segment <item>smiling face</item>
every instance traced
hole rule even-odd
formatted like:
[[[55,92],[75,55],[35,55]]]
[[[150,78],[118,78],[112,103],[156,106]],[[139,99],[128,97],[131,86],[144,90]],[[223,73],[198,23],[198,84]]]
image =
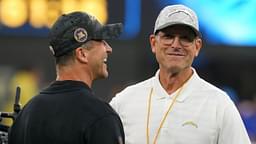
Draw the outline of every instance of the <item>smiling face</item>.
[[[198,56],[200,49],[202,45],[202,40],[196,36],[193,30],[187,26],[181,25],[175,25],[163,29],[158,32],[154,35],[150,35],[150,41],[152,49],[153,54],[154,53],[159,64],[160,69],[165,70],[172,73],[177,73],[183,70],[190,68],[195,57]]]
[[[92,72],[92,74],[95,80],[96,79],[102,78],[106,78],[108,77],[107,64],[108,55],[112,53],[112,48],[110,47],[106,41],[102,40],[96,40],[98,41],[93,40],[88,50],[88,55],[87,60],[88,58],[88,64]]]

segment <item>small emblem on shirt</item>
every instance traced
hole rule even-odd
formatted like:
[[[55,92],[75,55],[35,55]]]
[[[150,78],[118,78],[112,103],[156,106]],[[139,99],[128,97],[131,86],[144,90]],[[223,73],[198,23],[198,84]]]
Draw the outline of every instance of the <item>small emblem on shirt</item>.
[[[186,126],[190,125],[196,128],[198,128],[198,125],[192,121],[187,121],[182,124],[183,127]]]

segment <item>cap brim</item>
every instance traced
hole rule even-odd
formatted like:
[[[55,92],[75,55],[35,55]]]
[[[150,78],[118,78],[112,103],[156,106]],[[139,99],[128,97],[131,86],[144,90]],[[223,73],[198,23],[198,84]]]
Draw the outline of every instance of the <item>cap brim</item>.
[[[178,22],[169,22],[171,23],[166,23],[166,24],[161,26],[157,28],[154,32],[155,33],[158,31],[163,29],[169,27],[176,25],[182,25],[190,27],[195,33],[197,36],[201,38],[202,36],[200,32],[192,26],[190,24]]]
[[[118,38],[121,34],[123,30],[123,26],[122,23],[117,23],[113,24],[108,24],[103,26],[100,30],[96,32],[94,37],[92,38],[95,39],[103,39],[105,40],[114,39]]]

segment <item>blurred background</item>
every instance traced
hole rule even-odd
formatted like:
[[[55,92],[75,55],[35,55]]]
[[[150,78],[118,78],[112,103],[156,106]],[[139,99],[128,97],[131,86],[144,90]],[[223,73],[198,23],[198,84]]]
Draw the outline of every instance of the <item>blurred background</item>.
[[[48,46],[48,36],[49,28],[61,13],[66,13],[77,10],[88,12],[95,16],[104,24],[109,23],[122,22],[124,25],[124,32],[119,40],[109,41],[113,49],[113,53],[108,60],[109,79],[96,81],[93,86],[96,96],[106,101],[110,101],[113,96],[125,87],[153,76],[158,68],[155,58],[151,51],[149,43],[149,36],[153,31],[155,19],[162,8],[170,4],[183,4],[193,9],[198,14],[199,20],[200,30],[203,36],[203,47],[199,56],[194,62],[193,66],[202,78],[222,89],[227,92],[238,108],[241,115],[244,121],[248,132],[252,141],[256,141],[256,0],[206,0],[202,1],[182,0],[0,0],[0,111],[12,111],[15,94],[16,86],[21,86],[21,104],[25,105],[28,100],[56,78],[54,60]]]

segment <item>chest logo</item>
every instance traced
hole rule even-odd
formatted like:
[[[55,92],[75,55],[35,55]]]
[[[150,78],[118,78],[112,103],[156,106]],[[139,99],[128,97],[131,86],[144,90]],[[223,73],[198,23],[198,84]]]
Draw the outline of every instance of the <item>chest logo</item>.
[[[191,121],[187,121],[183,123],[182,126],[184,127],[185,126],[189,126],[190,125],[196,128],[198,128],[198,126],[195,122]]]

